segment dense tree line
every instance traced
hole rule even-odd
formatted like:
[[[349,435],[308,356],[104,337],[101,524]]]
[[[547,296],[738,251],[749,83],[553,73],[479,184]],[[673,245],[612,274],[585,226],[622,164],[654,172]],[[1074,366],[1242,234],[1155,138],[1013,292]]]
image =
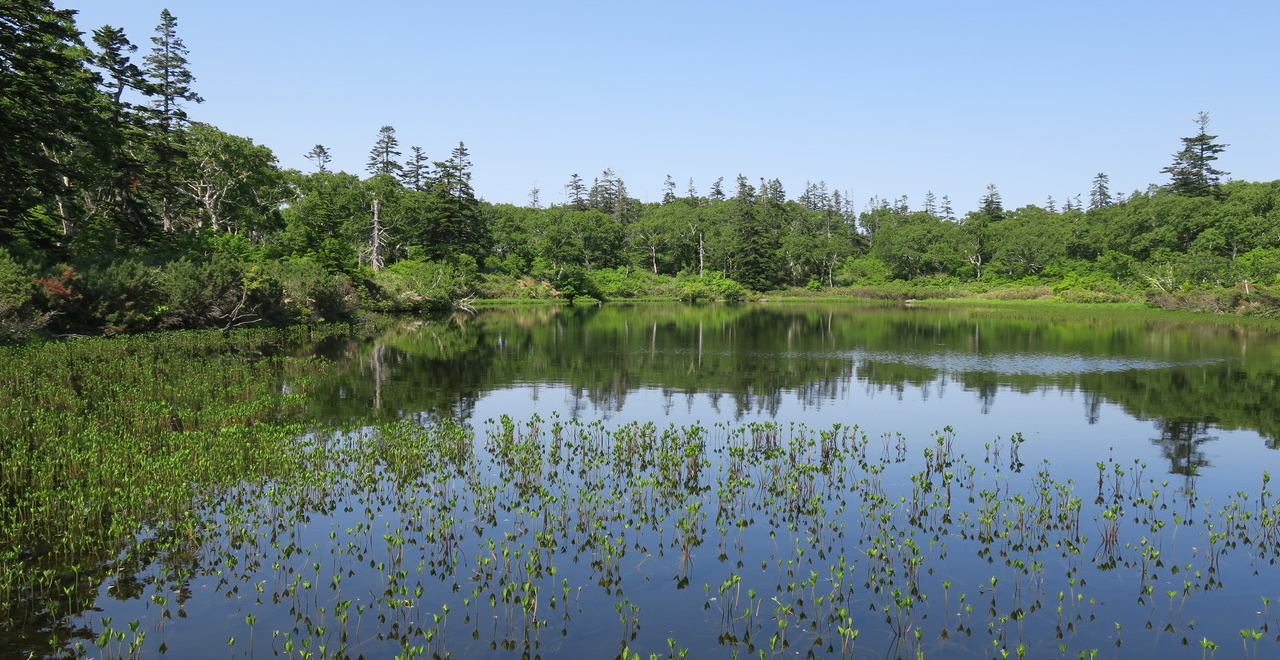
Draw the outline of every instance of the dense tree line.
[[[884,285],[896,282],[977,288],[1037,283],[1076,299],[1107,299],[1143,291],[1172,295],[1190,289],[1265,290],[1280,278],[1280,183],[1224,182],[1215,162],[1226,147],[1210,134],[1205,113],[1166,169],[1169,183],[1126,195],[1112,193],[1106,173],[1095,176],[1088,196],[1006,210],[994,184],[969,212],[957,216],[948,197],[926,193],[922,206],[874,198],[856,211],[848,193],[814,182],[790,198],[777,178],[715,180],[703,195],[691,180],[683,191],[667,176],[661,201],[643,202],[629,195],[626,183],[609,169],[590,180],[571,174],[562,203],[544,206],[536,189],[525,206],[486,203],[471,189],[471,155],[461,141],[443,160],[432,160],[418,145],[402,150],[394,126],[382,126],[373,137],[365,176],[331,170],[332,153],[321,143],[305,154],[314,171],[281,170],[271,150],[187,115],[200,101],[174,15],[164,10],[144,55],[120,27],[101,26],[85,41],[69,10],[57,10],[46,0],[19,0],[0,8],[0,319],[4,335],[21,335],[42,327],[57,331],[124,331],[163,327],[233,327],[245,324],[340,318],[361,309],[416,309],[454,305],[469,295],[603,297],[642,294],[733,299],[773,289]]]

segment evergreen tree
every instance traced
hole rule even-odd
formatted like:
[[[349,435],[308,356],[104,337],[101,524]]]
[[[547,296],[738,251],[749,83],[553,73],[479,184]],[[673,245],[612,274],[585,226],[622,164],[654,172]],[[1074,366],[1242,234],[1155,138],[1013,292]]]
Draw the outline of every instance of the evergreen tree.
[[[675,193],[676,185],[671,175],[667,175],[663,185],[663,191],[662,204],[669,204],[675,202],[677,198]]]
[[[568,204],[574,210],[585,210],[589,208],[587,197],[587,189],[580,175],[575,173],[571,175],[570,181],[565,187]]]
[[[713,184],[708,197],[712,200],[717,201],[724,201],[726,198],[723,188],[723,177],[719,177]]]
[[[479,203],[471,186],[471,164],[469,152],[461,141],[451,152],[450,158],[446,161],[435,163],[435,172],[430,181],[429,198],[431,213],[431,229],[426,246],[429,254],[436,258],[443,258],[452,254],[463,253],[479,258],[484,241],[484,231]]]
[[[1230,173],[1213,168],[1212,164],[1228,145],[1215,142],[1218,136],[1206,134],[1210,116],[1205,112],[1200,112],[1195,121],[1199,129],[1195,136],[1182,138],[1183,149],[1174,155],[1174,163],[1161,170],[1171,176],[1171,181],[1168,187],[1173,193],[1189,196],[1209,196],[1217,193],[1221,177]]]
[[[618,179],[611,168],[606,168],[600,178],[593,180],[593,184],[588,194],[588,208],[600,211],[606,214],[613,215],[617,195]]]
[[[996,185],[993,183],[987,186],[987,192],[980,201],[980,212],[986,215],[991,220],[1001,220],[1004,216],[1004,212],[1001,197]]]
[[[401,180],[406,187],[419,192],[427,190],[430,186],[430,170],[431,164],[422,148],[418,146],[410,146],[411,154],[402,171]]]
[[[188,68],[187,49],[177,34],[177,19],[165,8],[161,13],[161,23],[156,26],[156,35],[151,38],[154,45],[150,54],[145,58],[146,72],[151,80],[151,93],[158,98],[152,104],[162,131],[166,133],[183,126],[188,117],[183,107],[184,102],[200,103],[204,100],[190,88],[195,79]]]
[[[321,144],[317,144],[303,156],[315,163],[318,172],[327,172],[328,163],[332,160],[331,154],[327,147]]]
[[[1109,178],[1105,173],[1098,173],[1093,180],[1091,188],[1091,199],[1089,208],[1092,210],[1108,206],[1112,203],[1112,198],[1108,188]]]
[[[94,86],[94,75],[83,65],[89,54],[82,43],[74,23],[72,10],[56,10],[48,0],[26,0],[0,3],[0,245],[22,237],[35,244],[52,247],[59,231],[46,220],[49,209],[57,209],[69,183],[81,179],[84,171],[68,156],[87,145],[100,151],[105,140],[99,105],[102,98]]]
[[[161,13],[161,23],[156,26],[151,54],[144,58],[145,70],[150,82],[148,90],[155,99],[152,103],[152,118],[156,127],[149,136],[151,150],[155,160],[150,192],[165,231],[173,231],[183,213],[182,195],[177,178],[177,170],[186,156],[181,132],[188,119],[184,106],[185,102],[200,103],[204,100],[190,88],[195,78],[187,67],[187,49],[177,34],[177,19],[165,8]]]
[[[394,127],[388,125],[379,128],[378,137],[371,151],[366,167],[371,176],[382,174],[394,175],[404,169],[397,160],[401,153],[398,149],[398,141]]]
[[[150,95],[153,91],[146,80],[146,75],[143,70],[131,61],[130,55],[137,51],[137,46],[130,41],[123,30],[109,25],[105,25],[93,31],[93,41],[100,51],[90,60],[102,73],[102,86],[112,102],[113,118],[117,121],[123,120],[126,114],[133,109],[132,104],[123,100],[126,90],[131,89],[139,93]]]
[[[124,99],[128,90],[143,96],[153,96],[156,92],[142,68],[132,62],[130,55],[138,50],[122,30],[105,24],[93,32],[93,41],[99,50],[90,61],[101,73],[101,86],[110,102],[108,119],[114,133],[107,160],[107,170],[91,194],[97,195],[100,204],[96,211],[101,215],[114,218],[118,226],[132,233],[144,233],[154,228],[145,208],[138,183],[148,178],[142,152],[148,139],[146,126],[148,109]]]
[[[931,190],[926,192],[922,209],[926,213],[937,216],[937,200],[935,195]]]

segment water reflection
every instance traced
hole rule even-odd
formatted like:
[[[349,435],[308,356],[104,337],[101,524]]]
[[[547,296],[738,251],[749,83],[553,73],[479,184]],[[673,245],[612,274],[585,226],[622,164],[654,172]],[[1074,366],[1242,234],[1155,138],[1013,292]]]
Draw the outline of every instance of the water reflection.
[[[1252,431],[1276,448],[1280,425],[1274,413],[1280,388],[1280,344],[1274,336],[1214,326],[1102,320],[1060,321],[997,317],[977,310],[936,310],[841,305],[765,306],[610,305],[603,307],[492,310],[420,320],[394,328],[369,343],[338,339],[322,351],[342,366],[323,386],[319,415],[346,421],[416,415],[479,422],[504,414],[550,413],[588,419],[702,422],[759,420],[854,423],[886,432],[921,424],[924,432],[959,423],[984,436],[1023,431],[1043,432],[1051,443],[1118,443],[1115,417],[1154,423],[1161,434],[1154,441],[1174,474],[1191,474],[1211,464],[1204,447],[1220,431]],[[1065,429],[1074,424],[1095,427],[1090,431]]]

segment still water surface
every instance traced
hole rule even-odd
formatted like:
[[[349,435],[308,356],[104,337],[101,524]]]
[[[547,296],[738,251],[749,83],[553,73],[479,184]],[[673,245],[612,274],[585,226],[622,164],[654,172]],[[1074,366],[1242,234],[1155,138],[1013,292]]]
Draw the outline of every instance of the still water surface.
[[[1029,320],[998,309],[866,308],[848,305],[614,306],[503,310],[410,321],[370,341],[336,340],[308,349],[333,361],[333,369],[311,385],[316,420],[362,426],[395,420],[458,421],[477,432],[474,447],[421,455],[413,470],[387,464],[372,482],[359,477],[270,500],[251,484],[203,511],[225,528],[249,524],[249,539],[287,539],[286,551],[252,544],[206,545],[201,576],[188,583],[181,619],[149,624],[169,656],[296,656],[303,639],[354,658],[446,652],[456,657],[614,657],[624,652],[691,657],[1072,657],[1201,657],[1210,639],[1228,653],[1276,650],[1277,613],[1263,606],[1277,597],[1277,523],[1261,477],[1276,461],[1280,339],[1267,333],[1205,325],[1107,320]],[[102,613],[121,621],[158,616],[155,601],[112,602],[103,592]]]
[[[633,421],[667,424],[772,421],[828,428],[834,424],[853,425],[875,438],[887,433],[922,439],[949,425],[964,446],[976,447],[1020,432],[1027,441],[1025,455],[1088,467],[1109,455],[1138,459],[1171,473],[1234,480],[1236,471],[1274,462],[1280,426],[1280,340],[1273,335],[1218,326],[1112,320],[1035,320],[1009,318],[1007,308],[941,309],[776,304],[737,307],[657,305],[500,310],[406,325],[369,344],[332,346],[327,349],[345,368],[328,382],[320,414],[336,418],[446,416],[476,423],[505,414],[521,420],[536,414],[623,423]]]

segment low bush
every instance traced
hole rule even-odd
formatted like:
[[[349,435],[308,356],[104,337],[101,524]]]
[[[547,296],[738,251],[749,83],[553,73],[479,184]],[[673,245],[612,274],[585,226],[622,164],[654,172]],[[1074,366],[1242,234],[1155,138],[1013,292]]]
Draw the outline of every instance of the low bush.
[[[23,265],[12,259],[4,248],[0,248],[0,342],[20,341],[28,338],[44,326],[48,319],[48,314],[37,310],[32,303],[34,296],[34,277]]]
[[[185,257],[169,264],[157,280],[164,303],[158,311],[162,318],[160,325],[164,327],[228,329],[262,323],[280,323],[286,321],[282,292],[278,283],[263,274],[259,268],[246,266],[232,256],[216,251],[207,261],[196,261]]]
[[[278,283],[283,293],[282,306],[291,322],[317,323],[352,318],[359,306],[359,296],[348,275],[332,273],[320,263],[308,257],[302,257],[271,263],[267,270],[268,275]]]
[[[470,283],[473,274],[466,267],[451,263],[415,260],[406,260],[395,263],[373,275],[373,282],[383,295],[379,305],[381,311],[419,311],[451,308],[472,294]]]

